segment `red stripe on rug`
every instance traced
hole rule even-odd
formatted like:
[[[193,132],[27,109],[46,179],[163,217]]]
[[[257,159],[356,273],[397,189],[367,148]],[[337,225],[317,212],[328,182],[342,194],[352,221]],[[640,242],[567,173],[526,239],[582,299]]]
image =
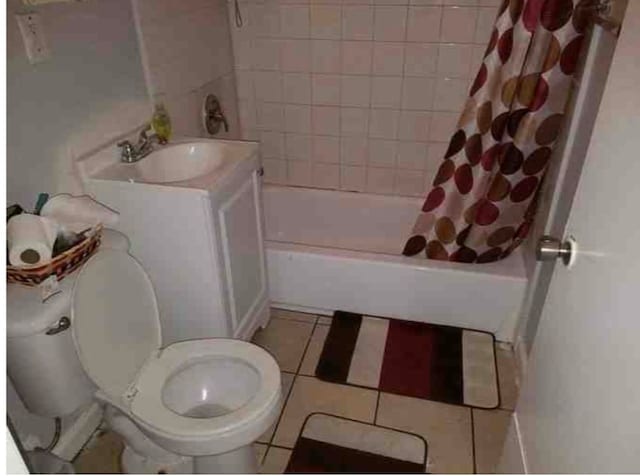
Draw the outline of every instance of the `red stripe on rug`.
[[[430,377],[434,347],[434,332],[430,327],[420,323],[396,320],[390,320],[385,349],[385,353],[382,367],[379,387],[381,391],[400,394],[422,398],[430,397],[432,383]]]

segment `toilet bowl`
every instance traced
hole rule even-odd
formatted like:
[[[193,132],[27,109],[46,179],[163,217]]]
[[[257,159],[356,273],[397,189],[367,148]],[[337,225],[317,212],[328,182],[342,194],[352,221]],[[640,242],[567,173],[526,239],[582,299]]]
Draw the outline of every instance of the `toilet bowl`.
[[[98,388],[95,397],[118,410],[111,412],[114,429],[119,430],[127,442],[125,454],[131,461],[146,460],[148,468],[179,464],[191,456],[194,470],[199,473],[232,472],[255,472],[257,468],[251,444],[275,422],[282,404],[280,371],[273,357],[261,348],[243,341],[230,339],[202,339],[179,342],[161,349],[161,330],[155,294],[148,276],[134,258],[123,252],[109,250],[92,257],[79,274],[73,291],[71,317],[74,343],[82,366]],[[135,428],[116,418],[128,418]]]

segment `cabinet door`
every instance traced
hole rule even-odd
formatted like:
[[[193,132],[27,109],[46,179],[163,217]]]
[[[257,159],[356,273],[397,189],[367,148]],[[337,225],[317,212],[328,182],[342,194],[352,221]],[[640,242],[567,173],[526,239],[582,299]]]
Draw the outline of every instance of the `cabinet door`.
[[[266,272],[259,188],[260,184],[257,173],[253,173],[219,209],[219,220],[229,303],[230,307],[233,335],[237,335],[239,329],[249,324],[248,319],[255,318],[260,306],[266,298],[267,292]]]

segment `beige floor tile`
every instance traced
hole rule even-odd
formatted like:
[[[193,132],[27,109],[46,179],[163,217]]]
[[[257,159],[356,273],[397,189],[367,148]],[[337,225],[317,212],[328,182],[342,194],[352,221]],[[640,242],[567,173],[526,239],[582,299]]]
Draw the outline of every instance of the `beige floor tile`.
[[[495,473],[501,454],[511,416],[510,412],[502,410],[485,410],[473,409],[473,422],[476,466],[476,472],[483,474],[491,474]]]
[[[275,308],[271,308],[271,317],[276,318],[297,321],[302,322],[306,322],[315,323],[317,318],[315,314],[304,313]]]
[[[294,374],[282,372],[281,373],[282,392],[283,398],[283,402],[286,402],[288,396],[292,386],[295,376]],[[258,439],[258,442],[263,443],[269,443],[272,437],[276,427],[277,421]]]
[[[317,325],[314,330],[310,341],[304,356],[300,370],[300,374],[314,376],[315,372],[324,344],[330,328],[330,326],[322,325]]]
[[[274,447],[270,447],[260,469],[260,474],[283,474],[285,470],[292,452],[291,450]]]
[[[273,354],[277,361],[282,371],[295,373],[299,365],[314,325],[309,322],[303,322],[276,318],[270,320],[269,325],[264,329],[258,331],[253,338],[253,342],[263,347]]]
[[[504,409],[514,410],[517,401],[518,393],[516,366],[514,354],[511,350],[498,347],[496,349],[496,355],[501,402],[500,407]]]
[[[318,324],[327,325],[331,325],[332,321],[332,316],[319,316],[318,319]]]
[[[82,450],[73,463],[76,473],[81,474],[116,474],[121,473],[120,456],[123,450],[124,445],[121,437],[115,433],[110,431],[105,431],[100,433]]]
[[[428,473],[473,473],[473,460],[471,415],[469,408],[403,396],[381,393],[376,422],[380,425],[415,433],[424,437],[428,446]]]
[[[253,445],[258,463],[259,468],[261,466],[265,455],[266,455],[268,449],[268,445],[266,444],[258,443],[254,443]]]
[[[366,422],[373,422],[377,397],[376,391],[324,382],[312,377],[298,376],[295,380],[290,396],[277,429],[273,442],[277,445],[292,448],[298,437],[303,424],[308,415],[315,412],[324,412]]]

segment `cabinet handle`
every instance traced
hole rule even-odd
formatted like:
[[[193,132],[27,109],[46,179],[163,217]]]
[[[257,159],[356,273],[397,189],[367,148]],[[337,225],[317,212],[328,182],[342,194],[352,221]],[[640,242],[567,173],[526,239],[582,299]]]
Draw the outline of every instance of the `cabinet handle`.
[[[66,330],[70,327],[71,323],[70,319],[68,317],[64,316],[59,319],[59,320],[55,326],[51,328],[46,331],[46,335],[55,335]]]

